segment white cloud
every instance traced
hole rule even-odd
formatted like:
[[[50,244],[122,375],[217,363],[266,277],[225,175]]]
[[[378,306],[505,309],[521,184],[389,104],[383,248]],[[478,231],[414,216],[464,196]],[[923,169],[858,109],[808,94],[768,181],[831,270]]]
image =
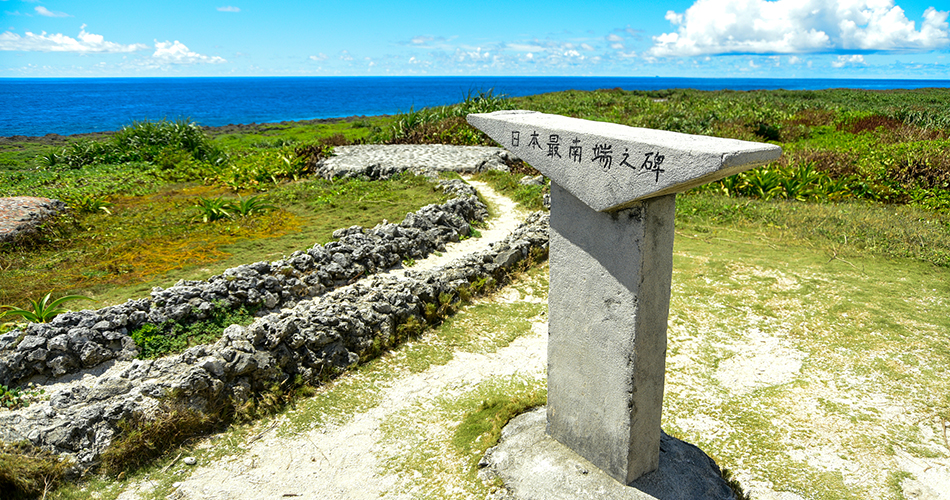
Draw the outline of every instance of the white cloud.
[[[225,12],[236,13],[241,11],[241,9],[237,7],[231,6],[225,6],[223,7],[219,7],[218,6],[217,11],[221,12]]]
[[[787,54],[832,52],[926,51],[950,46],[950,29],[947,22],[948,12],[927,8],[918,31],[915,22],[907,19],[903,10],[891,0],[697,0],[685,13],[667,12],[666,19],[678,27],[677,31],[653,37],[654,45],[650,50],[652,56],[691,56],[709,54]]]
[[[625,46],[621,43],[613,43],[609,46],[613,49],[617,50],[621,50],[625,48]]]
[[[539,44],[517,43],[509,43],[505,45],[505,48],[516,51],[523,52],[540,52],[545,50],[545,47]]]
[[[446,48],[448,42],[449,42],[456,37],[447,38],[442,36],[420,35],[410,38],[409,40],[397,42],[398,44],[417,48],[424,48],[428,49],[435,48]]]
[[[339,59],[345,61],[351,61],[354,59],[353,58],[346,49],[340,52],[340,54]]]
[[[46,8],[42,6],[37,6],[34,10],[42,16],[49,17],[73,17],[68,14],[61,12],[50,11]]]
[[[328,59],[327,55],[323,53],[318,53],[317,55],[313,55],[309,56],[309,59],[315,61],[324,61]]]
[[[0,35],[0,50],[35,52],[72,52],[84,54],[91,53],[124,53],[147,49],[148,45],[140,44],[125,45],[105,41],[103,36],[86,32],[83,25],[77,38],[73,38],[60,34],[47,35],[45,31],[38,35],[27,31],[24,37],[8,31]]]
[[[861,55],[851,55],[849,56],[844,55],[836,57],[838,59],[830,64],[835,68],[841,68],[849,65],[854,66],[862,65],[866,65],[865,58]]]
[[[155,41],[156,52],[151,56],[155,60],[161,63],[179,65],[204,64],[216,64],[228,62],[221,57],[215,56],[211,57],[193,52],[186,46],[177,40],[171,43],[167,41],[163,42]]]
[[[618,35],[612,33],[607,36],[607,41],[612,42],[623,42],[624,38]]]

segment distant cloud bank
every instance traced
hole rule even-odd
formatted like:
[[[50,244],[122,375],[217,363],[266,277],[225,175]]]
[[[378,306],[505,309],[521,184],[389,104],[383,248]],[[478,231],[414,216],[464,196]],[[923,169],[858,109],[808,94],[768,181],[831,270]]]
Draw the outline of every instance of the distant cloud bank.
[[[924,13],[920,29],[916,30],[916,23],[907,19],[904,11],[891,0],[828,1],[824,0],[698,0],[683,13],[668,11],[666,18],[678,31],[653,37],[654,44],[648,55],[659,57],[734,54],[770,54],[908,52],[933,50],[950,46],[950,29],[947,22],[948,12],[929,7]]]
[[[153,59],[161,63],[181,65],[200,64],[218,64],[228,62],[224,59],[217,56],[208,56],[193,52],[186,46],[177,40],[172,43],[167,41],[158,43],[157,39],[155,43],[156,50],[152,56]]]
[[[100,53],[127,53],[147,49],[148,45],[140,44],[134,44],[126,45],[105,41],[103,36],[86,32],[84,24],[77,38],[73,38],[60,34],[47,35],[46,31],[38,35],[27,31],[24,36],[7,31],[0,35],[0,50],[11,51],[44,52],[71,52],[83,54]]]

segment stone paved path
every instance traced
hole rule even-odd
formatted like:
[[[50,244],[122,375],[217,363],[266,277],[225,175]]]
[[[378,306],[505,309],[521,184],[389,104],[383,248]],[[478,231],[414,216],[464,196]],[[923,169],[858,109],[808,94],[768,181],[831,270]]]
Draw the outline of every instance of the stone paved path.
[[[347,177],[363,175],[373,178],[380,176],[389,176],[404,170],[417,169],[430,169],[438,171],[455,171],[461,173],[473,173],[487,170],[505,168],[505,159],[514,159],[512,155],[502,148],[482,146],[420,145],[355,145],[334,147],[334,157],[324,160],[320,169],[322,175]]]

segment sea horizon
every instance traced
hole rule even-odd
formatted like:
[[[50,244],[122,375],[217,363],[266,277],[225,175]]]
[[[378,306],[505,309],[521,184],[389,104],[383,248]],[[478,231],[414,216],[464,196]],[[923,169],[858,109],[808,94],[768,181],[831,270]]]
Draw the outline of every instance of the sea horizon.
[[[470,94],[482,91],[514,97],[567,90],[592,90],[606,88],[649,91],[687,88],[706,91],[795,90],[822,90],[840,88],[867,90],[887,90],[929,88],[950,88],[950,80],[936,79],[828,78],[759,78],[576,76],[225,76],[203,77],[0,77],[0,102],[6,103],[0,114],[0,136],[41,136],[49,134],[69,135],[117,130],[136,121],[186,118],[204,126],[216,126],[394,114],[420,108],[457,103]]]

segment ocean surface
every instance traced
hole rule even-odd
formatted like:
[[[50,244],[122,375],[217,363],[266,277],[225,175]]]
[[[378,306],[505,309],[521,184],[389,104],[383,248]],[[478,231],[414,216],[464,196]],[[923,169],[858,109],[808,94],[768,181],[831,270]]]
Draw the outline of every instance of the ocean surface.
[[[34,79],[0,78],[0,136],[22,135],[37,136],[53,133],[63,135],[116,130],[135,121],[187,118],[205,126],[258,123],[365,115],[393,114],[423,107],[452,104],[462,100],[470,93],[491,90],[496,94],[519,96],[573,89],[588,90],[618,87],[627,90],[655,90],[673,88],[690,88],[702,90],[743,90],[766,89],[813,90],[832,88],[897,89],[932,87],[950,87],[950,80],[789,79],[598,77],[203,77],[199,78],[52,78]]]

